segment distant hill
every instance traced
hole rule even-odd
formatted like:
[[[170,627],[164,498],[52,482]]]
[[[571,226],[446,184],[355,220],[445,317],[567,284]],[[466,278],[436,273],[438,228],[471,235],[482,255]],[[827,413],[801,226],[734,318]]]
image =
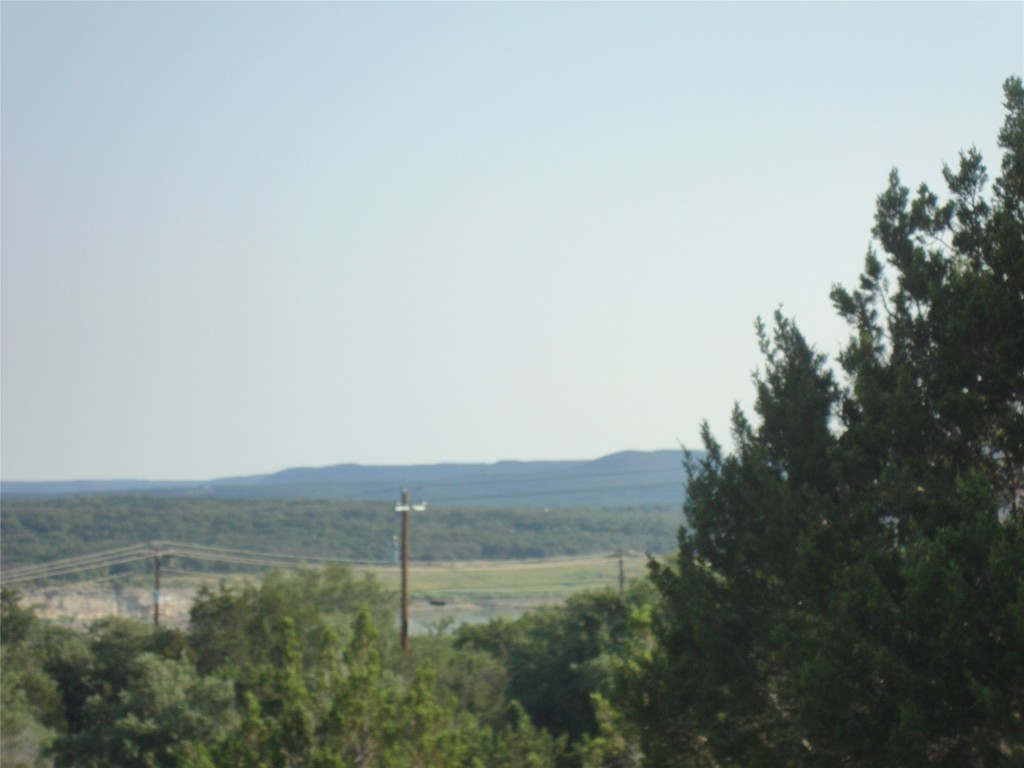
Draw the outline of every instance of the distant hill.
[[[414,500],[446,505],[513,505],[519,507],[623,507],[649,505],[679,505],[683,499],[683,452],[679,450],[625,451],[593,460],[559,461],[504,461],[491,464],[447,464],[396,466],[370,466],[346,464],[315,468],[291,468],[273,474],[225,478],[200,482],[120,481],[0,482],[0,495],[4,498],[48,497],[84,494],[137,493],[177,496],[253,499],[311,499],[395,501],[404,487]]]

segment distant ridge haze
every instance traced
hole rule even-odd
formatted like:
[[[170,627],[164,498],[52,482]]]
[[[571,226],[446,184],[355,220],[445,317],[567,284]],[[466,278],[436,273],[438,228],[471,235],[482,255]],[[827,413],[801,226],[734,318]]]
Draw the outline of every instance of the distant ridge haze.
[[[2,497],[53,496],[84,494],[136,493],[241,498],[321,498],[343,500],[396,500],[404,487],[414,499],[447,506],[464,504],[545,507],[610,507],[679,504],[683,501],[684,452],[679,449],[651,451],[623,451],[591,460],[501,461],[494,463],[449,463],[410,465],[363,465],[350,463],[319,467],[296,467],[269,474],[222,478],[206,481],[142,481],[130,480],[33,482],[5,481],[0,484]]]

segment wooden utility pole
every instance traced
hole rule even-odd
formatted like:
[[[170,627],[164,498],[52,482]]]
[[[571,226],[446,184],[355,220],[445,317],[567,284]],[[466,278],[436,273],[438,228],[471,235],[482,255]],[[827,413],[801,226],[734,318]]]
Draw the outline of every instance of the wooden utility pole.
[[[622,547],[618,547],[618,554],[619,578],[619,589],[620,595],[624,593],[625,584],[624,557],[624,552]]]
[[[426,504],[422,503],[410,506],[407,490],[403,489],[401,493],[401,503],[395,506],[395,511],[402,513],[401,580],[401,647],[403,655],[408,653],[408,631],[409,627],[408,610],[408,581],[409,559],[409,511],[421,512],[426,510]]]
[[[161,557],[159,545],[155,547],[154,562],[154,590],[153,594],[154,614],[154,626],[158,628],[160,619],[161,574]]]

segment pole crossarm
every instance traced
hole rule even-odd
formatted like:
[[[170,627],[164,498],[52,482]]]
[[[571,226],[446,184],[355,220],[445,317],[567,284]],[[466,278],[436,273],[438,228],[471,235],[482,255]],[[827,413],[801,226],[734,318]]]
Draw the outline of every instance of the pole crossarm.
[[[401,490],[401,502],[395,505],[395,512],[402,514],[401,586],[400,642],[403,654],[408,654],[409,618],[409,610],[408,606],[409,598],[408,580],[409,568],[409,511],[422,512],[426,511],[426,505],[423,501],[418,504],[410,504],[408,492],[405,488]]]

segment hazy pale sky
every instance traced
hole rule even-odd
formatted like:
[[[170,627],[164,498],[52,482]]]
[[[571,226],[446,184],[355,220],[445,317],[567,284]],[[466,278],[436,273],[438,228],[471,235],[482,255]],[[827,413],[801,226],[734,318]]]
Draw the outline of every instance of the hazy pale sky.
[[[752,324],[781,305],[823,352],[833,356],[847,335],[827,299],[831,284],[854,282],[870,239],[874,203],[894,165],[911,188],[923,181],[941,189],[941,168],[973,143],[996,173],[1003,79],[1024,69],[1024,4],[614,3],[2,3],[2,475],[4,479],[198,479],[346,462],[395,464],[596,457],[620,450],[695,447],[702,418],[726,441],[731,406],[752,402],[751,373],[760,363]]]

